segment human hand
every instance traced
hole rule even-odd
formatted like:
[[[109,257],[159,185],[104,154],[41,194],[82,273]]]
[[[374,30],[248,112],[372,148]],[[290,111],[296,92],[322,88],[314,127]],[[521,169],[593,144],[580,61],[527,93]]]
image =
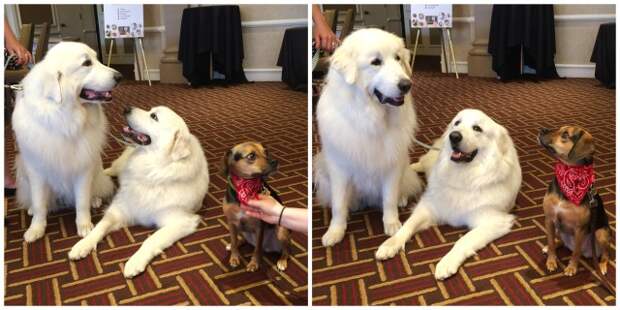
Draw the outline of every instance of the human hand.
[[[326,23],[315,23],[314,35],[315,43],[315,48],[325,50],[330,52],[334,50],[340,43],[334,32],[330,29]]]
[[[273,224],[277,224],[280,218],[280,215],[284,207],[270,195],[265,195],[259,194],[258,199],[249,200],[247,205],[245,204],[241,204],[242,211],[243,209],[247,215],[260,219],[268,223]]]
[[[33,61],[32,56],[30,52],[18,41],[14,40],[5,40],[5,47],[10,55],[16,55],[17,59],[16,63],[20,65],[24,65]]]

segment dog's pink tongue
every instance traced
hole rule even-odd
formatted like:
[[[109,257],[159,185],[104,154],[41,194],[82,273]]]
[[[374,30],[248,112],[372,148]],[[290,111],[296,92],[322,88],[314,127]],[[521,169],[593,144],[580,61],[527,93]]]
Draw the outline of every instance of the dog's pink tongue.
[[[90,90],[85,90],[85,93],[88,99],[91,99],[96,97],[97,95],[98,94],[94,91]]]
[[[460,159],[464,154],[462,152],[458,151],[453,151],[452,155],[451,156],[452,159]]]
[[[143,133],[138,133],[137,135],[137,139],[142,142],[146,143],[147,142],[147,138],[146,135],[142,134]]]

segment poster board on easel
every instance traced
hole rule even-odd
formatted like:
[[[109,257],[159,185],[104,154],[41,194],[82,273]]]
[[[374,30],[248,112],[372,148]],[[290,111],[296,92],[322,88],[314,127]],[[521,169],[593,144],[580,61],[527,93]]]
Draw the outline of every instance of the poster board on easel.
[[[134,40],[136,72],[138,72],[139,79],[142,80],[142,72],[138,53],[142,56],[143,63],[146,73],[149,86],[151,86],[151,81],[148,67],[146,61],[142,38],[144,37],[144,18],[143,5],[112,5],[104,4],[104,34],[106,39],[110,39],[110,45],[107,64],[109,67],[115,39],[121,39],[130,38]]]
[[[444,32],[448,40],[448,46],[452,59],[453,68],[457,79],[459,78],[456,63],[453,46],[451,38],[451,30],[453,23],[453,6],[449,4],[412,4],[410,7],[410,14],[411,28],[416,28],[416,36],[413,54],[412,69],[415,61],[415,57],[419,40],[421,29],[426,28],[437,28],[441,29],[441,49],[444,57],[445,71],[448,72],[448,61],[444,36]]]

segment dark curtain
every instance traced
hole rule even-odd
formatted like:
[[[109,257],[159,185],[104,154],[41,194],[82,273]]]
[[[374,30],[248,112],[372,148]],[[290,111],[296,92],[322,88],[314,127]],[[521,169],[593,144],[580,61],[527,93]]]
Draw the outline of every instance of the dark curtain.
[[[607,23],[600,26],[595,43],[590,61],[596,63],[595,74],[596,79],[600,81],[608,88],[615,88],[615,54],[616,56],[615,47],[615,23]]]
[[[277,65],[282,67],[282,81],[286,83],[291,89],[303,91],[307,90],[307,71],[308,57],[307,53],[308,41],[307,37],[308,33],[308,27],[299,27],[297,28],[291,28],[286,30],[283,39],[277,63]]]
[[[247,82],[242,65],[244,57],[240,11],[238,6],[213,6],[197,7],[184,9],[181,24],[178,58],[183,63],[183,76],[194,86],[206,85],[212,83],[211,70],[219,72],[225,76],[223,82],[228,84]]]
[[[555,51],[555,27],[553,5],[493,5],[488,51],[492,56],[493,69],[503,81],[521,78],[521,63],[536,70],[535,76],[542,79],[558,78],[554,61]]]

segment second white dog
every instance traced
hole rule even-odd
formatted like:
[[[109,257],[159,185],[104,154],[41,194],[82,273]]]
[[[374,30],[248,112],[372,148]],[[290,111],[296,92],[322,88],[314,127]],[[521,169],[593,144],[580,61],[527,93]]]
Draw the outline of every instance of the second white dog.
[[[121,156],[106,170],[107,174],[119,176],[120,188],[102,219],[88,235],[73,246],[69,254],[70,259],[79,259],[88,255],[107,234],[120,228],[137,224],[147,226],[155,226],[159,228],[155,233],[145,240],[137,252],[129,259],[124,268],[125,277],[130,278],[144,271],[150,261],[173,243],[195,231],[201,218],[195,213],[201,206],[208,189],[209,180],[208,165],[202,148],[197,138],[190,133],[182,118],[166,107],[156,107],[148,111],[135,108],[127,109],[125,113],[128,124],[123,130],[124,137],[136,145],[127,148]]]
[[[478,250],[509,232],[513,224],[514,216],[508,213],[514,205],[520,187],[522,176],[517,154],[507,130],[479,110],[467,109],[458,113],[449,125],[446,131],[435,145],[441,148],[440,152],[432,151],[426,154],[420,161],[422,165],[431,167],[427,174],[428,186],[408,219],[397,233],[382,244],[376,252],[376,258],[381,260],[393,257],[416,232],[426,229],[433,225],[446,224],[453,226],[468,226],[471,230],[455,243],[453,247],[438,263],[435,270],[435,278],[444,279],[453,275],[464,261]]]

